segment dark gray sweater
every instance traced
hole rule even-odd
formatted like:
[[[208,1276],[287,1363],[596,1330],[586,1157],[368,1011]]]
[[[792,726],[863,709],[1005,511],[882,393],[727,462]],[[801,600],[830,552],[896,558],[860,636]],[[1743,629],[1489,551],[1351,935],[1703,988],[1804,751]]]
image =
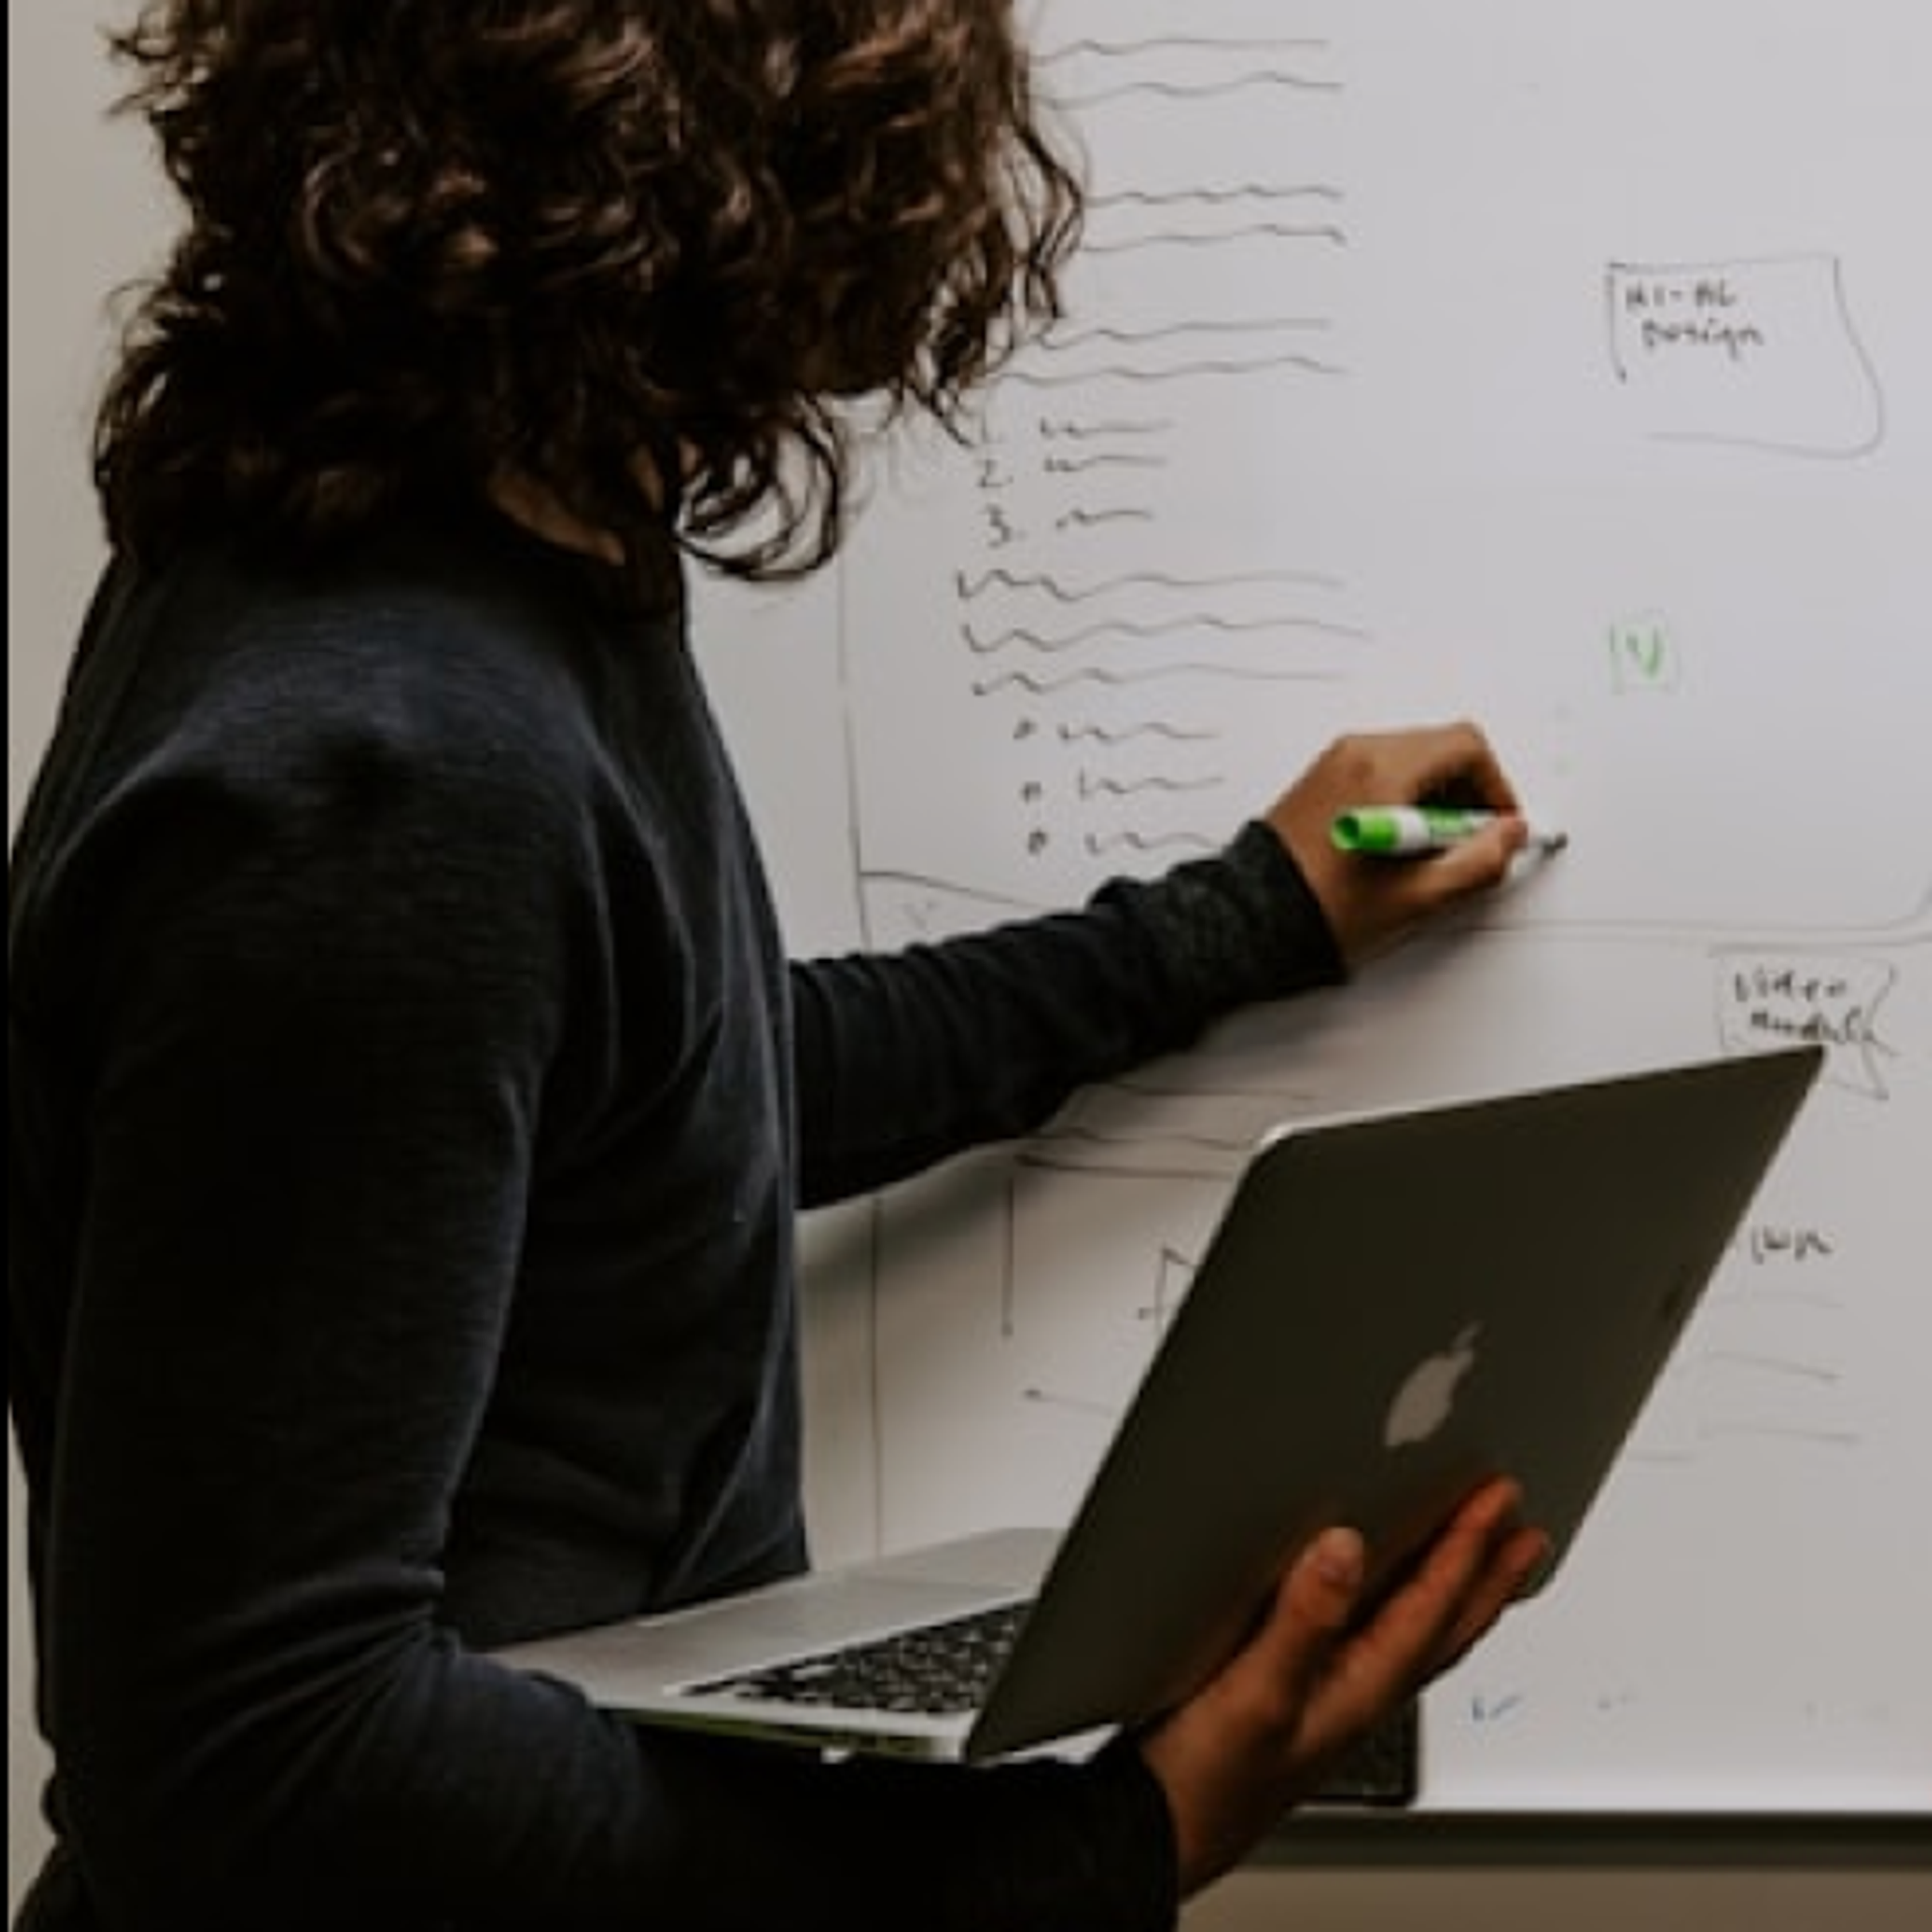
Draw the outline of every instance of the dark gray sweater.
[[[425,524],[306,570],[216,551],[104,580],[11,864],[9,1400],[28,1481],[41,1699],[62,1847],[24,1922],[40,1932],[87,1928],[758,1928],[1137,1932],[1172,1921],[1173,1859],[1161,1796],[1136,1756],[982,1772],[820,1762],[802,1754],[639,1732],[478,1654],[496,1642],[730,1589],[802,1564],[792,1216],[1037,1123],[1076,1085],[1184,1042],[1231,1006],[1336,976],[1334,946],[1300,876],[1264,828],[1158,883],[1110,886],[1084,910],[898,956],[787,968],[742,808],[676,616],[639,618],[598,568],[484,519]]]

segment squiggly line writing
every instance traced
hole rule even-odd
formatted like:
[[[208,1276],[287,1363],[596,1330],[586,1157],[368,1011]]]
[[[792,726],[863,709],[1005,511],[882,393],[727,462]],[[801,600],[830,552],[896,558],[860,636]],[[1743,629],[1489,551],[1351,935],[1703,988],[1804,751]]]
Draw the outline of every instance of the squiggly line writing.
[[[1156,776],[1126,781],[1096,777],[1083,772],[1077,780],[1077,795],[1084,800],[1100,796],[1127,797],[1148,792],[1189,794],[1218,789],[1226,782],[1220,776],[1212,776],[1192,780],[1184,780]]]
[[[1244,92],[1263,88],[1302,93],[1338,93],[1343,91],[1341,82],[1279,70],[1269,70],[1226,80],[1190,84],[1165,80],[1138,80],[1060,97],[1060,104],[1075,112],[1089,111],[1131,98],[1151,97],[1165,100],[1190,102],[1230,98]]]
[[[956,569],[955,585],[961,599],[970,602],[994,589],[1022,592],[1040,591],[1062,604],[1078,604],[1120,591],[1149,586],[1183,592],[1209,591],[1248,586],[1310,586],[1331,590],[1342,589],[1342,580],[1330,574],[1313,572],[1262,572],[1198,578],[1158,572],[1135,572],[1103,580],[1083,589],[1072,589],[1050,573],[1028,574],[995,566],[974,577]]]
[[[1057,727],[1057,735],[1062,742],[1070,745],[1084,741],[1094,741],[1115,748],[1144,737],[1156,736],[1180,742],[1212,742],[1222,734],[1210,729],[1188,730],[1164,722],[1148,722],[1130,727],[1112,729],[1096,724]]]
[[[1256,201],[1270,202],[1305,198],[1322,199],[1339,206],[1345,199],[1342,189],[1328,183],[1272,184],[1251,181],[1220,188],[1201,187],[1166,190],[1124,189],[1093,194],[1087,202],[1090,212],[1129,206],[1148,208],[1201,206],[1217,207]]]
[[[1154,512],[1145,508],[1122,506],[1114,509],[1096,512],[1078,507],[1064,514],[1056,520],[1055,528],[1063,530],[1084,527],[1097,527],[1108,523],[1127,521],[1150,522],[1154,520]]]
[[[1333,326],[1330,319],[1318,316],[1290,316],[1210,319],[1138,329],[1118,326],[1098,325],[1076,328],[1057,325],[1048,330],[1037,346],[1038,353],[1067,353],[1099,341],[1119,346],[1140,346],[1153,343],[1198,335],[1251,335],[1294,332],[1324,332]]]
[[[1103,858],[1124,849],[1149,854],[1180,848],[1210,851],[1219,849],[1216,841],[1201,835],[1177,832],[1165,835],[1148,835],[1129,831],[1103,836],[1090,833],[1084,836],[1082,843],[1089,856]]]
[[[1050,696],[1085,682],[1123,688],[1178,678],[1216,678],[1232,681],[1260,682],[1330,682],[1340,681],[1343,674],[1334,670],[1285,666],[1264,668],[1202,662],[1188,662],[1124,673],[1105,667],[1088,667],[1052,676],[1024,670],[1009,671],[988,680],[974,681],[970,688],[975,696],[989,696],[1017,687],[1037,696]]]
[[[1054,475],[1079,475],[1111,468],[1125,468],[1156,470],[1168,468],[1167,459],[1159,456],[1124,452],[1105,452],[1078,458],[1048,457],[1041,465],[1045,473]]]
[[[1285,222],[1257,222],[1213,233],[1163,230],[1112,242],[1090,239],[1083,244],[1084,252],[1093,256],[1118,256],[1157,247],[1174,247],[1202,249],[1230,246],[1257,238],[1288,241],[1319,241],[1337,248],[1347,248],[1350,238],[1346,230],[1334,224],[1299,224]]]
[[[1046,440],[1094,440],[1114,436],[1155,436],[1170,432],[1174,426],[1172,419],[1084,422],[1072,420],[1042,418],[1038,426],[1040,436]]]
[[[1251,375],[1277,368],[1295,368],[1325,379],[1346,376],[1346,370],[1301,354],[1280,354],[1246,359],[1206,358],[1151,368],[1127,364],[1104,364],[1088,370],[1061,374],[1034,371],[1016,366],[1004,371],[997,380],[1024,387],[1050,390],[1081,386],[1108,379],[1149,385],[1189,379]]]
[[[1354,641],[1362,641],[1362,634],[1346,626],[1311,617],[1283,616],[1242,620],[1198,613],[1184,620],[1158,624],[1141,624],[1120,619],[1051,636],[1018,625],[986,637],[977,634],[968,623],[960,626],[962,639],[976,655],[992,656],[1016,644],[1048,655],[1068,650],[1107,636],[1147,639],[1168,637],[1180,629],[1208,629],[1228,634],[1263,634],[1282,630],[1308,632]]]

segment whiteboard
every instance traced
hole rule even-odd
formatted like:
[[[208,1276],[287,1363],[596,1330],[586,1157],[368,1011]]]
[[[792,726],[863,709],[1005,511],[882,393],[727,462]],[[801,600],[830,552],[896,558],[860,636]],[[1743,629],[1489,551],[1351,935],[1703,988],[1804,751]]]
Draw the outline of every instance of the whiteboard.
[[[890,945],[1078,898],[1109,873],[1148,872],[1216,845],[1337,730],[1468,713],[1486,724],[1526,795],[1573,842],[1465,927],[1418,945],[1346,989],[1240,1016],[1189,1055],[1078,1098],[1039,1136],[809,1226],[811,1484],[820,1553],[898,1544],[1001,1520],[1064,1520],[1178,1297],[1243,1148],[1274,1119],[1358,1104],[1463,1094],[1807,1036],[1829,1045],[1829,1071],[1556,1587],[1429,1696],[1422,1804],[1432,1810],[1888,1814],[1932,1810],[1932,11],[1913,0],[1636,0],[1594,8],[1514,0],[1051,0],[1034,9],[1041,81],[1080,132],[1094,200],[1066,319],[997,382],[971,438],[896,440],[838,571],[785,596],[711,588],[699,604],[708,666],[800,947]]]

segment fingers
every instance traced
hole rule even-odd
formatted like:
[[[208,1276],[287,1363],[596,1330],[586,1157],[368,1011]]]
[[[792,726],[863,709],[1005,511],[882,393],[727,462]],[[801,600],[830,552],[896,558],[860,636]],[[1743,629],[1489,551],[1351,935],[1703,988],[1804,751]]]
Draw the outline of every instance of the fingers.
[[[1198,1694],[1143,1732],[1138,1746],[1168,1801],[1184,1892],[1190,1892],[1229,1868],[1288,1807],[1314,1789],[1336,1756],[1396,1709],[1484,1634],[1526,1582],[1543,1552],[1542,1538],[1522,1527],[1514,1486],[1496,1482],[1473,1496],[1429,1548],[1415,1570],[1364,1624],[1358,1622],[1366,1567],[1361,1538],[1349,1529],[1330,1530],[1316,1539],[1286,1573],[1263,1622],[1244,1646]]]
[[[1292,1658],[1298,1666],[1291,1680],[1300,1701],[1294,1726],[1296,1749],[1309,1766],[1319,1766],[1417,1694],[1468,1651],[1490,1629],[1521,1590],[1543,1555],[1544,1538],[1520,1523],[1519,1495],[1512,1484],[1488,1484],[1457,1512],[1414,1568],[1366,1622],[1339,1636],[1331,1630],[1316,1635],[1316,1588],[1305,1558],[1284,1585],[1264,1652],[1258,1645],[1254,1659],[1288,1676]]]
[[[1243,1856],[1304,1787],[1316,1760],[1304,1749],[1305,1719],[1357,1610],[1365,1568],[1362,1540],[1354,1532],[1336,1528],[1318,1537],[1283,1578],[1260,1625],[1229,1663],[1196,1696],[1150,1727],[1138,1741],[1143,1758],[1162,1786],[1168,1804],[1183,1894],[1191,1894]]]
[[[1547,1538],[1521,1520],[1521,1492],[1512,1482],[1500,1479],[1485,1485],[1466,1502],[1431,1544],[1412,1574],[1395,1588],[1336,1660],[1336,1671],[1354,1696],[1372,1702],[1395,1691],[1411,1696],[1462,1658],[1524,1591],[1548,1553]]]
[[[1315,1538],[1289,1569],[1276,1591],[1273,1612],[1257,1634],[1250,1658],[1258,1681],[1274,1686],[1283,1711],[1299,1713],[1357,1612],[1366,1570],[1366,1550],[1360,1533],[1346,1526],[1329,1528]]]
[[[1268,816],[1322,907],[1345,962],[1352,968],[1388,949],[1430,920],[1501,882],[1527,836],[1515,790],[1485,736],[1473,722],[1458,722],[1400,730],[1348,735],[1334,742],[1279,800]],[[1330,827],[1337,812],[1365,804],[1406,804],[1426,801],[1469,805],[1499,814],[1496,822],[1449,850],[1420,862],[1394,864],[1336,854],[1330,840]]]
[[[1330,746],[1311,770],[1340,805],[1406,804],[1428,801],[1478,807],[1511,814],[1520,809],[1517,795],[1486,736],[1473,722],[1461,720],[1444,724],[1345,736]]]
[[[1418,750],[1426,762],[1414,780],[1415,788],[1401,802],[1438,800],[1510,814],[1520,811],[1520,800],[1484,732],[1470,721],[1460,721],[1417,734],[1421,741]]]
[[[1396,868],[1408,873],[1417,898],[1425,904],[1448,906],[1501,884],[1516,855],[1522,850],[1530,833],[1527,821],[1513,812],[1419,863]]]
[[[1337,1732],[1358,1729],[1414,1694],[1472,1647],[1522,1592],[1546,1552],[1546,1538],[1521,1522],[1520,1490],[1501,1479],[1480,1488],[1452,1517],[1414,1568],[1364,1622],[1358,1622],[1366,1567],[1362,1538],[1352,1528],[1330,1528],[1315,1540],[1286,1573],[1270,1612],[1239,1661],[1250,1714],[1279,1725],[1286,1734],[1305,1731],[1308,1744],[1318,1750]]]
[[[1454,1667],[1482,1640],[1511,1604],[1523,1597],[1547,1559],[1550,1547],[1548,1537],[1534,1528],[1515,1526],[1492,1547],[1490,1562],[1465,1595],[1461,1609],[1439,1642],[1427,1672],[1431,1679]]]

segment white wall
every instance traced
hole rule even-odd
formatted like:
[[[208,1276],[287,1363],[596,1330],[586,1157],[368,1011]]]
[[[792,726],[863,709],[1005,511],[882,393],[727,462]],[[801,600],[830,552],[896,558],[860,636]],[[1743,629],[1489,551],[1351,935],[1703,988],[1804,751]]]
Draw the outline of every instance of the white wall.
[[[100,556],[86,472],[86,415],[105,350],[103,302],[110,289],[143,266],[165,232],[160,206],[134,130],[103,122],[111,83],[92,8],[69,0],[23,0],[9,9],[9,806],[11,824],[51,716],[70,638]],[[1256,1932],[1267,1926],[1319,1926],[1323,1932],[1377,1932],[1411,1924],[1504,1932],[1899,1932],[1932,1922],[1932,1885],[1922,1852],[1816,1846],[1787,1831],[1766,1836],[1762,1869],[1748,1841],[1713,1854],[1679,1835],[1653,1844],[1634,1834],[1616,1844],[1492,1840],[1479,1855],[1436,1838],[1421,1850],[1383,1834],[1368,1845],[1327,1840],[1233,1882],[1190,1915],[1190,1932]],[[32,1730],[32,1677],[21,1571],[20,1479],[10,1455],[8,1473],[9,1912],[44,1843],[36,1798],[46,1760]]]
[[[8,9],[8,254],[9,257],[8,636],[9,826],[14,822],[54,707],[69,641],[100,557],[97,527],[87,482],[86,412],[105,347],[101,308],[105,292],[142,262],[164,231],[140,145],[132,129],[102,124],[111,82],[93,8],[70,0],[25,0]],[[22,1574],[23,1510],[10,1436],[8,1465],[8,1832],[10,1910],[46,1841],[37,1802],[46,1760],[32,1726],[29,1636]]]

